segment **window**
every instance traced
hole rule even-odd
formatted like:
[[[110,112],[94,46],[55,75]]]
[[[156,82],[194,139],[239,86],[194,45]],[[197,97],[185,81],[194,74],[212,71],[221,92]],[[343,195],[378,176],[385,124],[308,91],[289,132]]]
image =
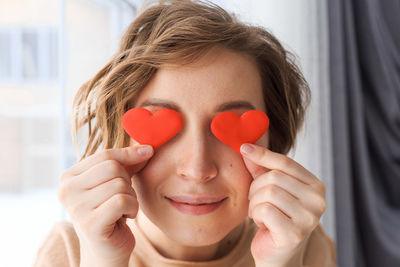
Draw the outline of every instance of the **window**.
[[[58,77],[57,68],[58,63],[57,42],[57,29],[48,27],[46,28],[41,27],[39,28],[0,28],[0,58],[3,58],[0,62],[0,83],[10,83],[14,84],[27,83],[38,83],[42,84],[55,83]]]
[[[117,48],[120,35],[134,16],[137,4],[142,0],[77,0],[59,1],[14,0],[0,2],[0,146],[0,209],[5,220],[0,221],[0,251],[7,251],[0,261],[2,266],[31,266],[37,250],[56,221],[69,219],[57,196],[60,175],[63,170],[76,162],[75,149],[69,134],[72,100],[76,90],[100,68],[104,65]]]

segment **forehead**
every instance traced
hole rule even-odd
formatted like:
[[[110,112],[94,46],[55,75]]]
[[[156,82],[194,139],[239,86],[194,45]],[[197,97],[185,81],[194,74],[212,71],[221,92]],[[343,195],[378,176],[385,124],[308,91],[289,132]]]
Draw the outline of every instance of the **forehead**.
[[[213,50],[203,56],[198,60],[190,65],[161,67],[155,74],[149,83],[140,94],[136,102],[136,106],[151,106],[157,103],[169,102],[178,107],[181,112],[193,112],[199,114],[206,112],[208,113],[222,111],[221,108],[241,108],[252,109],[251,106],[256,109],[265,111],[265,105],[263,100],[262,85],[258,69],[254,61],[249,56],[223,49],[218,50]],[[234,104],[222,106],[223,104],[235,100]]]

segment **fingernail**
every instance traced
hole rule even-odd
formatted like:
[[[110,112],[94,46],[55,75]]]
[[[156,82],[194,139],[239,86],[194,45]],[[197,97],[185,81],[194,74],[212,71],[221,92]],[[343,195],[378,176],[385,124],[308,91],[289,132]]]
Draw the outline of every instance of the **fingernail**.
[[[241,149],[240,147],[240,151],[244,154],[248,154],[247,155],[251,154],[254,150],[254,148],[250,145],[246,144],[242,144]]]
[[[142,156],[146,156],[151,154],[153,149],[152,146],[148,145],[138,148],[137,153],[138,151],[138,154]]]

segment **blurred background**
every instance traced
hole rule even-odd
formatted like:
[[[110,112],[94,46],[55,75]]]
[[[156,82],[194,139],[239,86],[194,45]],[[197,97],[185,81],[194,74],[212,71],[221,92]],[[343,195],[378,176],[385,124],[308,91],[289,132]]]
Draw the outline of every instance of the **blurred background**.
[[[266,27],[280,39],[286,48],[295,54],[312,90],[312,102],[308,111],[306,124],[299,136],[296,147],[289,154],[323,181],[327,188],[327,209],[321,220],[326,233],[337,243],[339,266],[400,266],[400,211],[400,159],[399,78],[400,66],[398,25],[399,1],[391,1],[377,5],[378,1],[345,1],[309,0],[305,1],[239,0],[214,0],[218,4],[236,14],[241,20]],[[75,151],[70,134],[72,102],[75,92],[105,64],[117,48],[122,32],[133,19],[142,2],[138,0],[0,0],[0,232],[0,251],[4,252],[0,259],[0,266],[30,266],[40,245],[51,228],[59,220],[70,220],[57,198],[58,183],[61,172],[76,162]],[[354,94],[367,96],[366,106],[374,104],[373,99],[380,99],[380,110],[369,114],[377,120],[385,121],[376,136],[371,132],[364,108],[356,109],[362,98],[354,98]],[[372,211],[364,208],[371,205],[363,195],[374,186],[380,189],[376,196],[387,209],[377,206]],[[371,241],[365,234],[375,228],[387,229]],[[374,155],[375,143],[392,140],[380,153]],[[375,65],[382,71],[375,81],[371,76],[377,71],[363,68],[364,64]],[[372,160],[387,171],[378,173],[379,167],[366,167]],[[389,37],[384,44],[373,42],[373,38]],[[371,254],[379,244],[383,248],[376,257]],[[356,189],[364,182],[371,185],[364,190]],[[364,123],[357,131],[351,127],[360,121]],[[368,44],[365,39],[375,44],[370,51],[365,48]],[[384,186],[376,185],[377,177],[384,182]],[[360,159],[359,154],[368,154],[372,157]],[[388,98],[381,98],[375,88]],[[376,55],[363,60],[363,55]],[[386,136],[383,131],[385,127],[389,129]],[[376,223],[376,216],[384,219]],[[357,145],[360,138],[366,142]],[[356,9],[365,13],[355,14]]]

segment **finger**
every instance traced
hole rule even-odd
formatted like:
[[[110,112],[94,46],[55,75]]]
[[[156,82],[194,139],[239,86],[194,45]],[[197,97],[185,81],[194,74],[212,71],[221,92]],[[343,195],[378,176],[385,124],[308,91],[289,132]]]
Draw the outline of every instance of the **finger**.
[[[118,194],[113,196],[93,211],[93,214],[97,219],[98,224],[95,225],[101,229],[102,229],[113,224],[124,215],[136,216],[138,209],[138,201],[134,196],[126,194]]]
[[[267,185],[274,185],[278,186],[284,190],[294,198],[298,199],[303,207],[308,210],[314,214],[318,215],[322,215],[326,208],[326,200],[324,195],[319,192],[316,188],[305,184],[296,179],[291,176],[281,172],[282,171],[274,170],[264,174],[252,182],[249,189],[248,199],[250,200],[253,196],[255,192]]]
[[[118,161],[114,160],[106,160],[92,167],[85,172],[75,177],[74,182],[78,184],[81,189],[89,190],[106,182],[119,177],[123,178],[127,183],[131,184],[131,178],[127,171],[122,166]]]
[[[261,203],[254,207],[253,212],[253,220],[259,228],[267,228],[271,235],[274,242],[276,246],[285,246],[290,244],[291,238],[290,234],[293,228],[294,228],[293,221],[286,216],[277,208],[273,204],[267,203]]]
[[[137,164],[142,162],[146,160],[152,156],[154,151],[152,146],[146,145],[136,145],[117,149],[107,149],[90,156],[84,159],[73,166],[69,170],[69,172],[76,176],[82,173],[97,164],[103,161],[110,160],[115,160],[119,162],[125,166],[129,166]],[[139,153],[142,148],[150,148],[149,154],[142,155]]]
[[[241,151],[243,156],[249,159],[258,165],[273,170],[271,169],[279,170],[296,178],[300,180],[306,184],[311,184],[316,178],[306,169],[301,165],[292,159],[282,154],[274,152],[264,147],[253,144],[246,143],[241,146]],[[251,152],[246,152],[246,148],[248,145],[251,149],[252,147]],[[255,175],[255,172],[250,174]]]
[[[60,200],[64,205],[73,206],[78,205],[83,207],[83,208],[87,207],[86,203],[82,200],[82,196],[85,196],[87,192],[92,190],[97,187],[114,179],[119,179],[124,181],[127,186],[131,187],[131,179],[127,172],[117,161],[113,160],[108,160],[98,164],[91,168],[86,172],[80,175],[73,177],[75,179],[65,179],[61,181],[58,195]]]
[[[130,177],[137,173],[145,167],[149,161],[148,160],[130,166],[126,166],[126,165],[123,166],[128,173]]]
[[[259,176],[267,172],[271,171],[271,170],[262,166],[257,164],[248,158],[244,157],[243,156],[243,160],[247,169],[251,175],[254,180],[256,180],[258,177]]]
[[[262,174],[262,177],[258,177],[257,179],[253,180],[250,186],[249,191],[249,200],[256,191],[267,184],[272,184],[280,187],[284,189],[294,197],[300,199],[302,195],[307,195],[306,192],[310,190],[308,186],[299,180],[278,170],[273,170],[266,173]]]
[[[81,201],[82,205],[87,209],[95,209],[104,203],[114,195],[122,193],[131,195],[137,198],[136,193],[130,184],[127,183],[125,179],[121,178],[115,178],[94,188],[84,193],[84,197]]]
[[[286,216],[296,222],[298,222],[304,208],[299,201],[291,195],[285,190],[278,186],[274,185],[265,185],[265,186],[256,191],[253,196],[250,200],[249,207],[249,217],[252,217],[252,212],[255,206],[262,203],[271,203],[277,208]]]

